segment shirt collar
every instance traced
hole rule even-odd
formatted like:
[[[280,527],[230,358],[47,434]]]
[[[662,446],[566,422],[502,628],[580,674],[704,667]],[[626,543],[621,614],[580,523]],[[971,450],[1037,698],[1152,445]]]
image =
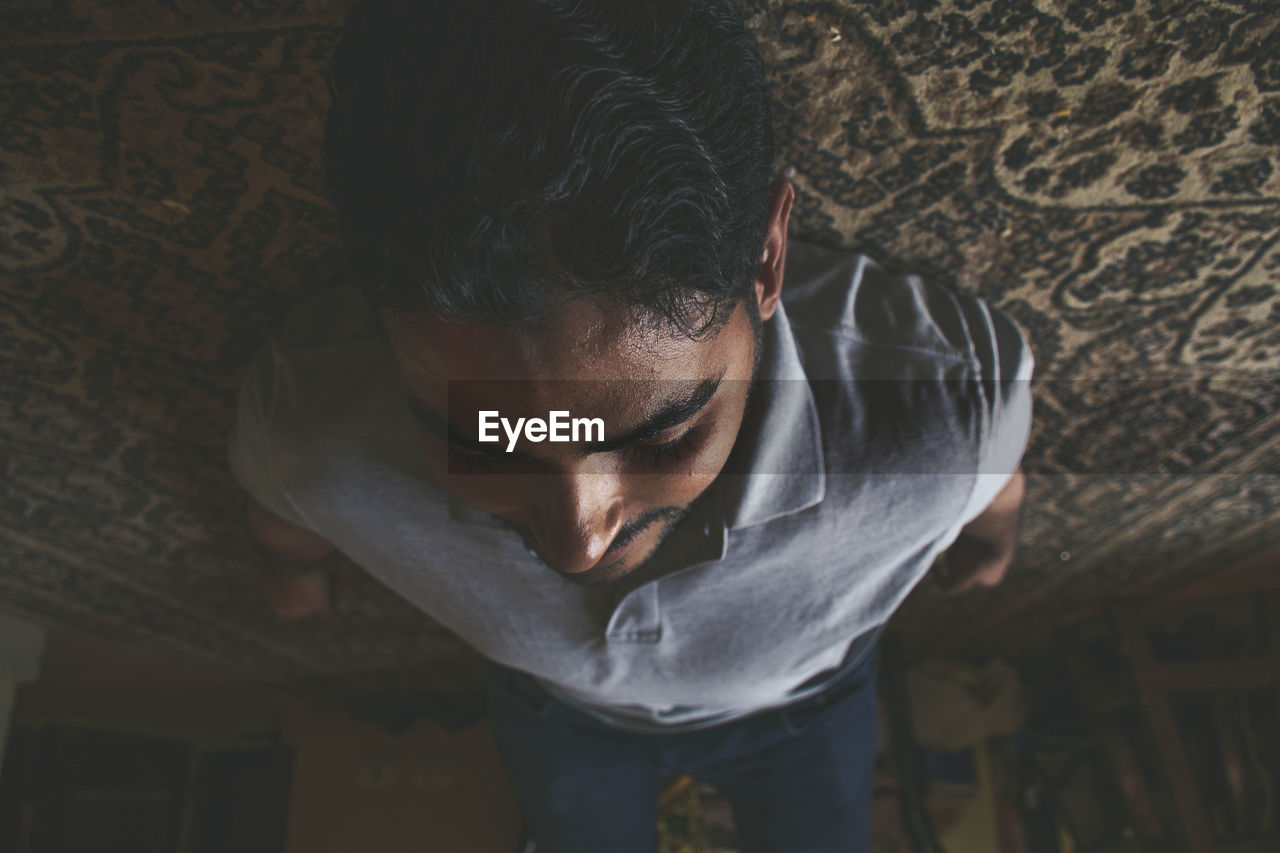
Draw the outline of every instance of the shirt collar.
[[[758,375],[739,436],[721,478],[725,525],[730,529],[746,527],[804,510],[821,502],[825,494],[825,476],[819,422],[815,402],[785,310],[780,302],[775,314],[763,327],[763,347]]]

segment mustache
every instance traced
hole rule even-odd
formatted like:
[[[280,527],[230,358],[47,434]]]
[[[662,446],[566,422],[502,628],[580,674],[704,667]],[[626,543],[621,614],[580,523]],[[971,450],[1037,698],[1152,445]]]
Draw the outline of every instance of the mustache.
[[[622,525],[605,550],[625,546],[652,526],[660,522],[669,522],[673,524],[685,518],[691,511],[689,507],[667,506],[647,510]],[[500,518],[502,525],[520,537],[525,548],[532,554],[542,560],[537,550],[537,539],[528,527]]]
[[[689,513],[689,509],[672,506],[650,509],[641,514],[621,527],[610,544],[608,548],[621,547],[627,544],[654,524],[663,521],[677,522]]]

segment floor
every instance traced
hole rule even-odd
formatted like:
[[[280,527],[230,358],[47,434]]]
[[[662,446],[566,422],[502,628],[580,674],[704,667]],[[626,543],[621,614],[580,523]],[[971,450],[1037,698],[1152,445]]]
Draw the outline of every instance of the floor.
[[[395,734],[337,710],[318,709],[270,684],[255,682],[219,664],[197,665],[93,637],[70,628],[50,629],[38,680],[21,687],[14,711],[14,732],[23,737],[34,731],[102,731],[185,744],[193,768],[210,758],[238,756],[267,748],[287,757],[282,796],[284,853],[397,853],[431,849],[462,853],[505,853],[519,849],[521,814],[504,777],[484,720],[452,733],[426,720]],[[729,853],[737,848],[728,804],[713,789],[682,778],[668,788],[660,821],[661,853]],[[934,787],[929,806],[945,848],[952,853],[983,853],[995,849],[987,771],[979,753],[972,780]],[[874,853],[908,853],[901,835],[896,785],[882,758],[873,811]],[[196,837],[203,832],[199,808],[188,804],[181,817],[176,853],[203,853]],[[926,678],[913,684],[914,690],[938,690]]]

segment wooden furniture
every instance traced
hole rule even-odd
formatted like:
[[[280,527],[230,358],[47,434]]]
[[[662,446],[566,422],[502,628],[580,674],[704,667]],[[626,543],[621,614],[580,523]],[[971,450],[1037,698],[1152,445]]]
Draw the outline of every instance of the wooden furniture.
[[[1116,601],[1099,613],[1104,633],[1117,654],[1110,666],[1099,659],[1097,642],[1091,649],[1080,627],[1059,636],[1069,672],[1094,738],[1108,758],[1130,819],[1132,850],[1182,850],[1191,853],[1272,853],[1280,848],[1280,756],[1275,734],[1280,728],[1280,567],[1272,556],[1144,601]],[[1138,743],[1120,722],[1137,714],[1147,743]],[[1269,736],[1259,739],[1237,734],[1253,731],[1259,718]],[[1213,627],[1225,611],[1236,620],[1226,627]],[[1212,806],[1206,802],[1206,794],[1217,795]],[[1193,626],[1179,633],[1170,626]]]

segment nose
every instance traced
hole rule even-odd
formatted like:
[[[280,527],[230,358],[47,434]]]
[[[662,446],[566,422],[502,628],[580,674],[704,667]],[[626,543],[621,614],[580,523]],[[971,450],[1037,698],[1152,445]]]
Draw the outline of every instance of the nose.
[[[624,523],[624,509],[617,476],[607,471],[586,470],[582,471],[538,475],[541,482],[532,510],[531,529],[542,557],[552,568],[565,573],[581,572],[596,566]]]

